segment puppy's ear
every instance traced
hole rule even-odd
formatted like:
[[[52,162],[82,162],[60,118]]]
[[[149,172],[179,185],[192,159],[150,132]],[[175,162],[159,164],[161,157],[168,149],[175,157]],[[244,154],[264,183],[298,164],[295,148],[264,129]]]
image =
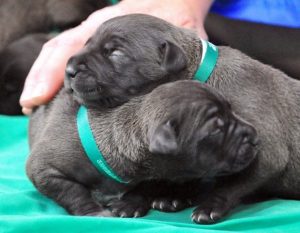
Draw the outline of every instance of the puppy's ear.
[[[149,150],[151,153],[166,154],[175,154],[178,148],[178,145],[176,137],[176,133],[175,130],[170,121],[167,122],[157,127],[154,132],[150,137],[149,144]]]
[[[162,54],[162,59],[161,64],[164,69],[169,73],[173,74],[178,72],[186,68],[187,66],[187,60],[186,56],[183,51],[183,50],[173,43],[169,41],[166,41],[161,44],[160,50]]]

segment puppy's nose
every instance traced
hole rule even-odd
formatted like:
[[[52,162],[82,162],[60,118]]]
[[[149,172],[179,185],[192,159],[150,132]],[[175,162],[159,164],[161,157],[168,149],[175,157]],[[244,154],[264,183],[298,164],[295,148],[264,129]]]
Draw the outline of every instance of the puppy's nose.
[[[76,75],[78,71],[74,65],[72,64],[68,64],[65,71],[65,74],[67,78],[75,78]]]
[[[70,58],[68,62],[65,70],[65,74],[67,78],[75,78],[77,74],[81,71],[87,70],[86,69],[86,65],[84,63],[83,57],[78,55]]]

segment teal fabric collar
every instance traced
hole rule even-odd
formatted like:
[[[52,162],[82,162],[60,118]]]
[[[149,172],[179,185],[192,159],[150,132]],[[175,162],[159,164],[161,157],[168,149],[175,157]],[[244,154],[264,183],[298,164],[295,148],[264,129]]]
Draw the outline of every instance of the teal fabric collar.
[[[214,69],[218,59],[218,49],[216,46],[209,42],[202,39],[201,38],[202,48],[202,54],[201,61],[196,72],[194,76],[194,80],[198,80],[199,82],[204,83],[208,80],[211,74]]]
[[[80,107],[77,114],[77,126],[80,142],[81,140],[82,145],[87,156],[92,163],[97,169],[99,172],[116,181],[120,183],[128,183],[120,178],[111,168],[107,163],[100,150],[99,150],[93,135],[89,122],[88,117],[88,112],[87,110],[84,106],[80,106]]]
[[[107,163],[96,143],[89,123],[87,110],[84,106],[80,106],[77,115],[77,126],[79,137],[85,152],[87,156],[92,163],[97,169],[101,173],[114,180],[120,183],[128,183],[120,178],[111,168]],[[207,41],[201,40],[202,44],[202,56],[201,61],[197,70],[195,74],[194,79],[204,83],[208,80],[217,62],[218,56],[218,50],[216,46]]]

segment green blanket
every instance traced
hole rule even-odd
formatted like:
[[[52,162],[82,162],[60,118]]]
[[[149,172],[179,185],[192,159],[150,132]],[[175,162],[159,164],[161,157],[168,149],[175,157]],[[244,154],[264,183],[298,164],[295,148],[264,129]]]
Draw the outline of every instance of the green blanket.
[[[68,215],[63,209],[52,201],[40,194],[29,181],[26,176],[24,167],[29,151],[27,139],[27,129],[28,119],[25,117],[14,117],[0,116],[0,228],[0,232],[19,232],[42,233],[53,232],[57,233],[74,232],[84,232],[91,233],[95,232],[108,233],[116,232],[125,233],[140,232],[145,233],[150,232],[161,233],[182,232],[186,233],[193,232],[249,232],[253,233],[258,232],[283,232],[296,233],[300,232],[300,201],[276,200],[264,202],[252,205],[248,205],[242,206],[237,209],[225,220],[215,225],[198,225],[191,222],[190,217],[192,209],[188,209],[178,213],[161,213],[156,211],[152,211],[145,217],[136,219],[91,217],[76,217]]]

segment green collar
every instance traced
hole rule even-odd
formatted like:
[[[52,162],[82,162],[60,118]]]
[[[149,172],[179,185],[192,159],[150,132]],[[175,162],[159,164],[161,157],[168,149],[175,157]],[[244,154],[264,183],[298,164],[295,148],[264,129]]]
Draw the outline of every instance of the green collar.
[[[211,74],[214,69],[217,62],[218,56],[218,49],[216,46],[209,42],[202,39],[201,38],[202,48],[202,54],[201,61],[196,72],[194,76],[194,80],[197,80],[201,82],[201,83],[205,83],[209,78]]]
[[[111,168],[107,163],[100,150],[99,150],[95,140],[89,123],[87,110],[84,106],[80,106],[80,107],[77,114],[77,126],[80,142],[81,140],[82,145],[87,156],[95,167],[96,167],[98,171],[116,181],[120,183],[128,183],[120,178]]]
[[[120,183],[128,183],[120,178],[111,168],[107,163],[100,150],[99,149],[95,140],[89,123],[87,110],[84,106],[80,106],[77,115],[77,126],[79,137],[85,152],[87,156],[95,167],[96,167],[99,172],[116,181]],[[201,61],[197,70],[195,74],[194,79],[199,81],[203,83],[207,81],[215,66],[218,58],[218,50],[216,46],[207,41],[201,40],[202,44],[202,56]]]

